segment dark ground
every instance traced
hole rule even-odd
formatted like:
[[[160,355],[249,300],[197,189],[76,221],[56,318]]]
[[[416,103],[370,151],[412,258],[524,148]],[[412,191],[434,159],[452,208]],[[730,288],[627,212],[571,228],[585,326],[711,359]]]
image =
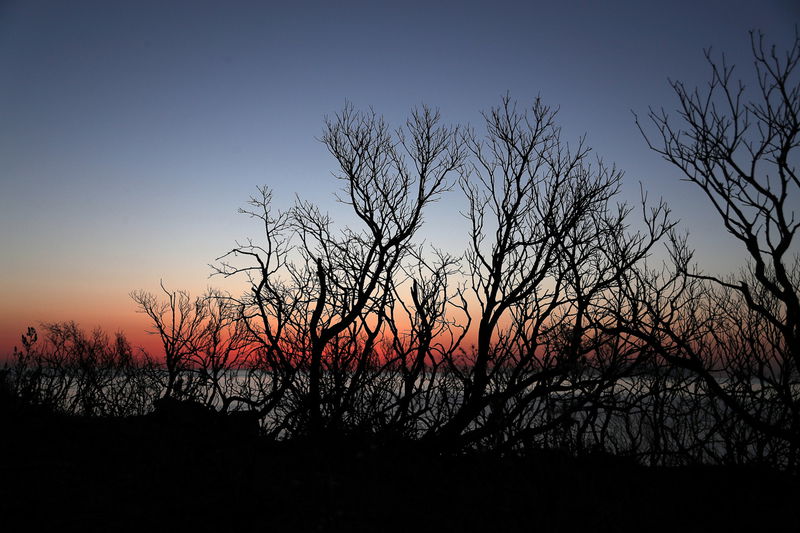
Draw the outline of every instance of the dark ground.
[[[154,423],[150,418],[106,420],[61,417],[28,413],[3,416],[0,460],[0,531],[149,531],[165,529],[235,531],[541,531],[545,532],[578,531],[794,531],[799,529],[800,482],[793,476],[751,468],[709,467],[647,468],[614,458],[574,458],[555,452],[540,452],[524,458],[438,455],[410,444],[379,445],[360,439],[317,442],[268,442],[261,439],[224,437],[201,429]]]

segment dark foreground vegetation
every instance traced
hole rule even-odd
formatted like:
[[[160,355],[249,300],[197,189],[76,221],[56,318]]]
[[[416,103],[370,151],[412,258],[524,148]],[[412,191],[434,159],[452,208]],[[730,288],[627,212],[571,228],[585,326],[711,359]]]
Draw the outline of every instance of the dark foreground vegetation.
[[[152,417],[115,419],[18,412],[5,427],[10,431],[0,445],[3,461],[0,471],[0,507],[5,524],[20,524],[20,530],[149,531],[176,527],[187,530],[322,531],[782,531],[795,521],[800,488],[794,476],[757,467],[714,467],[708,466],[644,467],[632,461],[605,455],[574,456],[565,452],[544,450],[504,456],[488,453],[441,453],[413,441],[382,441],[379,437],[333,435],[315,440],[297,438],[280,441],[259,437],[232,436],[187,423],[177,425]]]
[[[162,297],[139,291],[131,294],[164,346],[161,355],[134,351],[122,335],[85,332],[69,322],[28,330],[2,373],[3,505],[36,521],[101,529],[178,524],[363,530],[630,530],[765,530],[794,518],[800,462],[800,273],[796,241],[800,179],[796,173],[800,129],[799,38],[783,53],[753,36],[755,73],[750,89],[736,83],[731,67],[710,57],[711,82],[698,92],[673,83],[680,104],[676,116],[654,111],[641,129],[648,143],[702,192],[749,258],[736,274],[716,275],[694,267],[692,252],[664,202],[650,203],[645,194],[637,208],[618,201],[622,172],[589,155],[588,147],[562,142],[555,111],[538,100],[523,109],[508,98],[485,114],[485,132],[442,125],[438,113],[422,107],[397,131],[376,115],[347,108],[327,122],[321,139],[338,163],[342,202],[350,206],[361,227],[336,229],[327,214],[301,199],[286,212],[272,206],[270,190],[260,189],[244,212],[260,223],[261,237],[241,242],[216,262],[216,274],[244,278],[250,287],[242,296],[212,291],[198,298],[164,288]],[[417,244],[426,211],[457,189],[464,196],[467,251],[458,257]]]

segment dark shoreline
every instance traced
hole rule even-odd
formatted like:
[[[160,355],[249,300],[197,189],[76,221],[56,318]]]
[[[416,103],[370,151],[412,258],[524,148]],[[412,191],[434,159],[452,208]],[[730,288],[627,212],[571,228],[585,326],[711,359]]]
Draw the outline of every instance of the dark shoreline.
[[[545,450],[517,457],[476,454],[458,455],[438,453],[415,442],[379,442],[375,439],[338,436],[317,440],[272,441],[153,423],[146,418],[98,419],[27,413],[4,417],[5,434],[0,445],[0,507],[5,524],[22,523],[22,530],[79,529],[83,531],[160,530],[171,528],[228,531],[243,527],[251,531],[550,531],[719,531],[786,530],[786,520],[796,521],[800,481],[790,474],[753,467],[717,466],[645,467],[627,459],[610,456],[573,457],[564,452]]]

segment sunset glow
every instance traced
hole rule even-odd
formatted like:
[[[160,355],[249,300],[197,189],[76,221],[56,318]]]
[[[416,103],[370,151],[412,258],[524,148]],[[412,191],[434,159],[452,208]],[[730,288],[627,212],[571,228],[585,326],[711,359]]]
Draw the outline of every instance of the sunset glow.
[[[672,4],[655,13],[635,1],[612,8],[585,5],[489,7],[470,2],[455,10],[426,5],[395,7],[363,5],[351,11],[323,4],[303,7],[195,5],[191,8],[147,2],[111,5],[104,2],[52,3],[10,2],[0,12],[0,115],[4,116],[0,130],[0,245],[4,251],[0,265],[0,352],[8,354],[28,325],[73,319],[88,329],[124,330],[134,344],[153,345],[128,293],[136,289],[156,290],[162,278],[170,287],[199,294],[209,285],[240,291],[219,277],[209,278],[209,264],[232,247],[235,240],[256,236],[258,228],[236,213],[259,184],[270,184],[281,207],[288,208],[295,193],[329,211],[338,225],[353,224],[352,216],[332,199],[339,185],[330,175],[335,166],[317,139],[323,120],[349,101],[360,107],[371,106],[398,125],[410,108],[423,102],[440,108],[446,122],[478,124],[481,112],[507,92],[524,101],[538,94],[561,109],[559,120],[568,139],[585,134],[595,153],[625,170],[625,198],[637,199],[640,181],[652,199],[663,196],[689,231],[700,263],[714,268],[737,263],[740,255],[696,194],[646,147],[629,114],[671,102],[666,77],[703,81],[706,68],[700,50],[712,44],[746,66],[748,29],[764,28],[777,43],[786,41],[797,19],[794,3],[742,4],[731,11],[738,15],[715,21],[713,36],[706,31],[716,7],[692,4],[693,16],[686,16],[686,6]],[[459,256],[466,245],[462,197],[450,192],[426,212],[422,239]]]

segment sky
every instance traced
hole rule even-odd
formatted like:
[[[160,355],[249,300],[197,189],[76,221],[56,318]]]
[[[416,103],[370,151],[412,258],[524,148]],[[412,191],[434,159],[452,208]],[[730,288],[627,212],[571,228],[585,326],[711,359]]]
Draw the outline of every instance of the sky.
[[[332,116],[348,101],[361,110],[371,108],[399,126],[415,105],[439,107],[445,122],[481,125],[481,111],[498,104],[505,93],[524,105],[540,95],[547,104],[558,107],[564,139],[575,141],[583,134],[596,155],[626,171],[623,197],[635,201],[642,186],[652,199],[663,197],[690,236],[702,268],[718,271],[740,263],[741,253],[696,189],[679,179],[678,171],[648,150],[631,113],[646,115],[648,107],[675,109],[676,101],[667,79],[682,80],[692,87],[707,82],[709,70],[702,50],[722,51],[744,77],[752,71],[748,30],[759,30],[780,47],[790,44],[800,18],[797,1],[543,2],[380,2],[28,1],[0,0],[0,354],[8,354],[28,325],[73,319],[86,329],[124,330],[135,345],[151,345],[146,321],[128,295],[133,289],[158,290],[159,283],[198,294],[210,286],[238,292],[240,284],[211,275],[210,265],[240,239],[258,236],[258,226],[236,212],[262,183],[273,188],[276,205],[289,208],[297,193],[347,223],[349,214],[332,200],[337,189],[332,158],[319,141],[325,116]],[[460,195],[447,194],[426,216],[425,241],[459,254],[467,236]]]

